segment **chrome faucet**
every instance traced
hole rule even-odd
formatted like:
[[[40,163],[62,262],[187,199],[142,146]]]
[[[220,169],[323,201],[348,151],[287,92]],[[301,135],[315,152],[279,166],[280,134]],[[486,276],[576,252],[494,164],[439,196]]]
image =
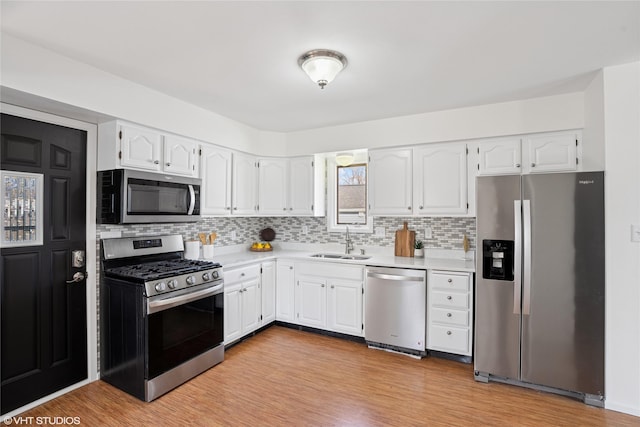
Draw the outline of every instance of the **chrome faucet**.
[[[354,248],[352,239],[350,237],[348,226],[346,227],[345,244],[345,254],[350,254],[350,253]]]

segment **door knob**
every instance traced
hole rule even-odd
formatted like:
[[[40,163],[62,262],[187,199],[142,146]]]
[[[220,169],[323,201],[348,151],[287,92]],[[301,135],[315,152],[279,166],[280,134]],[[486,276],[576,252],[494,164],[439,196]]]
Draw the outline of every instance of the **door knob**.
[[[72,280],[67,280],[66,283],[69,284],[83,281],[86,277],[85,273],[81,272],[77,272],[73,275]]]

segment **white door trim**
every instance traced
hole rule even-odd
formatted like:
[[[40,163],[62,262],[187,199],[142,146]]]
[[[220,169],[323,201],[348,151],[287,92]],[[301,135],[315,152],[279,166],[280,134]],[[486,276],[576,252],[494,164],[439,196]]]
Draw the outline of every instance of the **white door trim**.
[[[0,112],[35,120],[82,130],[87,132],[86,163],[86,239],[87,245],[86,252],[86,270],[88,274],[86,281],[87,345],[87,360],[88,378],[85,380],[3,415],[5,417],[10,417],[16,415],[81,386],[98,379],[97,334],[97,263],[96,216],[96,170],[97,148],[97,125],[51,114],[24,108],[0,102]]]

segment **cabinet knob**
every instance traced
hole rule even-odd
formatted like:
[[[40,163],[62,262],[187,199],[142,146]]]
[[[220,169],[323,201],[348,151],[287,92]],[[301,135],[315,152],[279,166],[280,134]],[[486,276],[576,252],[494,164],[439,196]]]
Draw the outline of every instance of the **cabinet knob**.
[[[453,333],[450,331],[451,330],[447,331],[447,335],[451,335]]]
[[[449,295],[448,297],[447,295],[447,300],[451,300],[452,298],[453,297]]]
[[[535,163],[531,163],[531,167],[535,167],[536,166]]]
[[[334,289],[336,287],[333,285],[331,285],[331,289]]]
[[[321,284],[321,287],[324,288],[325,286],[325,284]]]
[[[420,208],[422,211],[423,207],[424,206],[419,206],[419,210]]]
[[[515,164],[516,169],[517,168],[520,168],[521,167],[520,163],[519,163]]]
[[[290,211],[294,209],[292,208],[291,206],[289,209]]]
[[[225,207],[225,210],[231,210],[231,207]]]
[[[283,211],[286,211],[288,209],[285,207],[284,206]]]
[[[153,163],[157,165],[158,164],[160,163],[159,160],[154,160],[154,162]]]
[[[448,283],[452,283],[452,279],[450,277],[448,280]]]
[[[241,273],[240,276],[240,277],[244,277],[245,275],[245,273]]]
[[[165,166],[170,167],[171,165],[171,163],[169,162],[165,164],[167,165]]]
[[[452,317],[452,313],[447,313],[446,317],[447,316],[448,317]]]
[[[411,210],[411,206],[410,207],[409,205],[408,210]]]
[[[293,266],[290,266],[289,269],[292,270],[293,270]]]
[[[236,207],[234,207],[233,210],[238,210],[238,208]]]

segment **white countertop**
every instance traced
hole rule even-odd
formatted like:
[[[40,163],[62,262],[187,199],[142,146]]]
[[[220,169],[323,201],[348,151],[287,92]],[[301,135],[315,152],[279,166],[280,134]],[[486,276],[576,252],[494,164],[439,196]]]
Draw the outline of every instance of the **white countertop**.
[[[253,252],[242,246],[216,248],[212,261],[220,263],[224,268],[228,269],[259,262],[278,259],[292,259],[297,261],[322,262],[334,262],[357,265],[406,268],[428,270],[443,270],[469,272],[475,272],[475,263],[473,259],[473,253],[468,253],[465,259],[464,252],[452,250],[426,250],[425,258],[403,257],[397,257],[389,253],[389,248],[372,249],[365,254],[371,258],[364,260],[354,260],[319,258],[310,257],[317,253],[334,253],[338,254],[345,253],[328,246],[320,247],[316,245],[311,249],[302,245],[288,245],[289,247],[279,247],[275,246],[273,251],[267,252]],[[352,255],[359,255],[359,251],[354,251]]]

